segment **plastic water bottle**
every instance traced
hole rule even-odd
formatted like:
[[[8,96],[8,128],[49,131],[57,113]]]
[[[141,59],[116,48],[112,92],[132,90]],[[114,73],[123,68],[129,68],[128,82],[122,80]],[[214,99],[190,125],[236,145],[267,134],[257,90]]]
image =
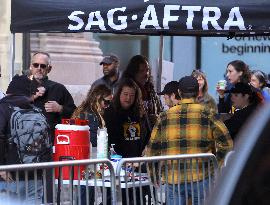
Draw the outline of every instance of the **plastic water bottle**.
[[[120,160],[122,159],[122,156],[117,154],[115,150],[114,149],[114,145],[116,144],[111,144],[110,151],[110,159],[112,163],[114,169],[116,172],[116,169]]]
[[[114,149],[115,144],[111,144],[110,151],[109,150],[110,158],[111,160],[112,158],[113,157],[111,156],[116,155],[116,153]]]
[[[99,128],[97,131],[97,158],[99,159],[108,158],[108,137],[107,128]]]

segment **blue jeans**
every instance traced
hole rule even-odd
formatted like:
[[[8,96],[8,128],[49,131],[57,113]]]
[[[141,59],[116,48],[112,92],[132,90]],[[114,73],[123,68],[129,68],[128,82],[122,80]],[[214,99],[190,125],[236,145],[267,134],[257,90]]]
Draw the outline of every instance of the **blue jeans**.
[[[28,183],[28,195],[26,199],[26,185],[25,181],[21,181],[17,184],[16,185],[16,181],[10,182],[0,181],[0,197],[8,201],[20,202],[17,204],[40,204],[42,203],[43,191],[43,187],[42,180],[37,180],[37,188],[35,191],[35,185],[34,180],[29,180]],[[35,200],[35,193],[36,195],[36,202]]]
[[[192,198],[192,185],[193,187],[193,205],[203,205],[203,201],[206,196],[207,192],[208,194],[209,183],[209,179],[205,179],[204,181],[199,181],[198,184],[195,180],[191,186],[191,183],[186,183],[180,184],[180,193],[178,193],[178,188],[179,188],[177,184],[174,185],[168,184],[166,192],[167,196],[167,204],[170,205],[185,205],[187,200],[190,198]],[[198,191],[199,189],[199,193]]]

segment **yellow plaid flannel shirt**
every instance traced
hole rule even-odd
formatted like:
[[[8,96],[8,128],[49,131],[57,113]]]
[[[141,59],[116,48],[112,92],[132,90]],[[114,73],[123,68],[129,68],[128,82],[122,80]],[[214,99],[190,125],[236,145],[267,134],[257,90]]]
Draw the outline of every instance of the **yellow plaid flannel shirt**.
[[[178,105],[171,108],[167,111],[161,113],[157,122],[151,134],[151,137],[146,152],[146,156],[154,156],[169,155],[186,154],[209,153],[215,154],[220,165],[222,164],[226,154],[228,152],[232,149],[233,143],[228,131],[223,123],[215,118],[213,113],[206,106],[196,103],[194,99],[183,99]],[[189,166],[187,168],[187,181],[189,182],[203,179],[202,169],[200,169],[199,176],[196,172],[196,162],[193,162],[192,173]],[[178,167],[176,161],[172,172],[172,165],[169,163],[168,183],[173,184],[178,184]],[[184,174],[181,174],[181,182],[184,182]],[[198,166],[202,167],[201,161]],[[163,174],[163,180],[164,178],[164,172]]]

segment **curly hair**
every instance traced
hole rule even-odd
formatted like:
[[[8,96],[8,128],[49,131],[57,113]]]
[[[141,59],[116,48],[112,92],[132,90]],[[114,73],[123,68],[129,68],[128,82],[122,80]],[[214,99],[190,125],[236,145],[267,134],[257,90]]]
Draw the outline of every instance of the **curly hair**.
[[[146,57],[141,55],[136,55],[132,57],[129,62],[126,69],[123,73],[123,77],[126,78],[133,78],[131,79],[135,80],[135,75],[139,72],[140,64],[144,64],[148,63],[148,61]]]
[[[80,118],[80,114],[83,113],[87,112],[91,112],[95,113],[98,118],[99,124],[101,124],[103,120],[99,109],[99,105],[104,98],[112,94],[112,92],[110,88],[109,88],[105,85],[99,85],[89,90],[85,99],[77,108],[74,112],[72,116],[72,118]]]
[[[123,78],[129,78],[135,81],[135,82],[139,87],[141,89],[143,100],[149,100],[149,93],[154,90],[153,78],[151,72],[151,68],[149,68],[149,74],[147,82],[143,85],[141,85],[137,82],[136,81],[136,75],[140,70],[140,65],[143,64],[148,64],[148,60],[145,56],[139,55],[134,55],[130,60],[125,71],[123,72],[122,77]]]

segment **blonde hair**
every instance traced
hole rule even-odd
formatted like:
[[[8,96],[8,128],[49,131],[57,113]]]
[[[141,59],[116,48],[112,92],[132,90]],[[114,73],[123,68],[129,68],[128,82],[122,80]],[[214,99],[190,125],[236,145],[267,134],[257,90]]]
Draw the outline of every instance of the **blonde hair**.
[[[82,113],[93,112],[97,116],[99,124],[102,127],[106,126],[103,118],[102,115],[103,114],[100,109],[100,104],[103,99],[108,96],[112,94],[111,90],[105,85],[99,85],[89,90],[85,99],[77,108],[74,112],[72,116],[72,118],[80,118],[80,114]]]

